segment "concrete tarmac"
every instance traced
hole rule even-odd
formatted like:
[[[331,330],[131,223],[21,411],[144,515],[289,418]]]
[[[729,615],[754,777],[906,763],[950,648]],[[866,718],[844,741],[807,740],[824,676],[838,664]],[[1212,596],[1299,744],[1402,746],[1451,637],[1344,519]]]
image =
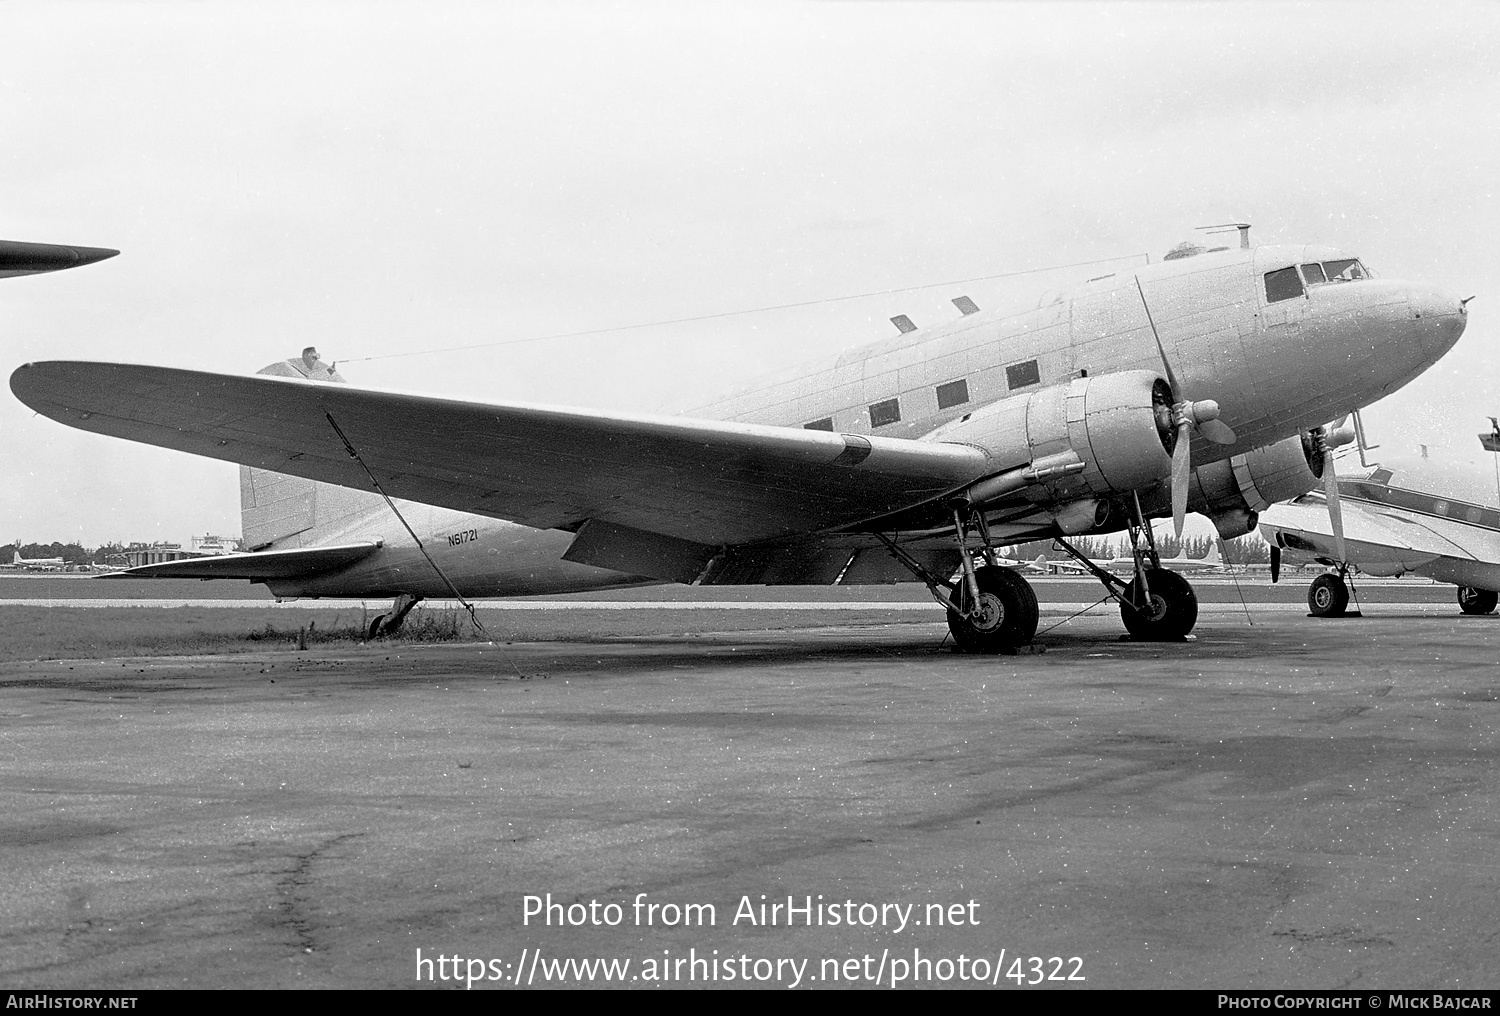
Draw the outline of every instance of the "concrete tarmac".
[[[845,612],[779,629],[742,611],[732,632],[697,610],[674,637],[579,633],[566,642],[344,648],[194,657],[0,663],[0,852],[0,982],[20,988],[461,986],[478,972],[474,988],[620,983],[797,986],[1016,984],[1042,978],[1039,987],[1494,988],[1500,981],[1500,675],[1495,652],[1500,620],[1389,602],[1365,619],[1314,621],[1292,611],[1206,612],[1189,644],[1124,643],[1114,615],[1046,619],[1038,653],[983,659],[951,653],[943,625],[915,613],[868,625]],[[588,971],[555,963],[598,958],[630,964]]]

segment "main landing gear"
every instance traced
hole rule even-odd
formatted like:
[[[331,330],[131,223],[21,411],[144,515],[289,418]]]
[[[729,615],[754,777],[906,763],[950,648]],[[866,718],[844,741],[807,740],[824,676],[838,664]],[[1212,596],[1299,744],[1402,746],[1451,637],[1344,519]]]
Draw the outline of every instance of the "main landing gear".
[[[1492,590],[1485,590],[1467,586],[1461,586],[1458,590],[1458,600],[1462,613],[1472,615],[1484,615],[1494,612],[1500,599],[1500,594]]]
[[[1198,610],[1196,595],[1190,583],[1179,573],[1161,567],[1160,560],[1149,525],[1146,525],[1137,500],[1133,518],[1128,528],[1134,566],[1134,576],[1129,583],[1100,567],[1061,538],[1054,541],[1104,584],[1107,591],[1119,601],[1122,620],[1131,638],[1137,641],[1184,641],[1196,625]]]
[[[402,626],[407,615],[420,601],[420,597],[403,593],[396,597],[390,612],[377,615],[370,625],[367,637],[371,640],[396,634]]]
[[[976,526],[984,544],[984,566],[976,568],[968,548],[967,511],[961,507],[954,507],[954,534],[961,557],[961,577],[957,582],[934,573],[884,534],[877,534],[893,556],[927,586],[934,598],[947,608],[949,627],[959,650],[979,654],[1012,654],[1032,641],[1038,624],[1039,610],[1035,593],[1024,578],[997,563],[982,512],[974,515]]]
[[[1342,573],[1325,573],[1316,577],[1309,587],[1307,597],[1310,615],[1314,617],[1341,617],[1346,616],[1350,594]]]

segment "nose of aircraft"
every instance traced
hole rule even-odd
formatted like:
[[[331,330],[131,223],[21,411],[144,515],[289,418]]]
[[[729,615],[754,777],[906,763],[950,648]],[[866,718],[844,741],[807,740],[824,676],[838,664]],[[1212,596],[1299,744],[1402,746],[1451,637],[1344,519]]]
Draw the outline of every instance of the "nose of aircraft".
[[[1467,302],[1435,288],[1414,285],[1408,293],[1408,304],[1422,342],[1434,359],[1448,351],[1463,334],[1467,324]]]

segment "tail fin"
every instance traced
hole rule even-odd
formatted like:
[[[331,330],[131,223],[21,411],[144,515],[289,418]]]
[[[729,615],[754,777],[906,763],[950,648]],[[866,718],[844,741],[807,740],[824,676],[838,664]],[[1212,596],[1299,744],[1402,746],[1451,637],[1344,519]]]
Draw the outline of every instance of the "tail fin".
[[[314,544],[314,530],[318,539],[326,540],[339,528],[338,523],[381,503],[378,494],[345,488],[247,466],[240,466],[242,530],[245,550],[254,551],[277,545],[281,548],[294,548]],[[315,348],[307,347],[300,357],[277,362],[262,369],[259,374],[305,379],[320,382],[344,383],[345,379],[321,361]]]

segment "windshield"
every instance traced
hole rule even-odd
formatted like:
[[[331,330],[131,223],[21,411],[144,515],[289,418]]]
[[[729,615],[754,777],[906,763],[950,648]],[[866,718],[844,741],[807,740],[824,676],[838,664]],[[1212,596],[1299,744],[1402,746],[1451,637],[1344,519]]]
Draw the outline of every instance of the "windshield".
[[[1304,273],[1308,268],[1317,269],[1325,276],[1327,282],[1344,282],[1369,278],[1369,274],[1358,259],[1350,258],[1326,262],[1321,265],[1304,265]],[[1306,279],[1310,285],[1325,279],[1310,276]]]
[[[1273,303],[1304,295],[1305,287],[1367,279],[1372,276],[1357,258],[1346,258],[1319,263],[1308,263],[1276,270],[1265,274],[1264,278],[1267,303]]]

